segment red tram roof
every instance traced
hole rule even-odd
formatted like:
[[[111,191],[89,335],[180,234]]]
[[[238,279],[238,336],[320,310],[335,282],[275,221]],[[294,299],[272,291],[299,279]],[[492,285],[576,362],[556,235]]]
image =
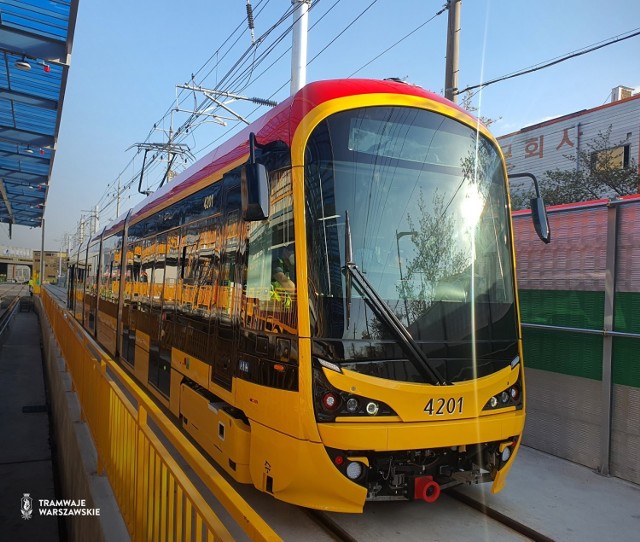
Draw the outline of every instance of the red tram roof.
[[[326,102],[339,98],[364,94],[388,93],[420,97],[451,107],[473,119],[469,113],[457,105],[441,96],[412,85],[400,82],[385,80],[353,79],[321,80],[309,84],[270,110],[261,117],[199,160],[176,177],[174,181],[162,187],[131,210],[131,221],[147,216],[170,201],[176,200],[180,194],[187,192],[202,180],[217,171],[223,170],[249,154],[248,138],[251,132],[255,132],[258,142],[282,140],[291,146],[293,135],[303,118],[316,107]],[[123,227],[126,215],[122,215],[102,231],[107,234],[117,231]]]

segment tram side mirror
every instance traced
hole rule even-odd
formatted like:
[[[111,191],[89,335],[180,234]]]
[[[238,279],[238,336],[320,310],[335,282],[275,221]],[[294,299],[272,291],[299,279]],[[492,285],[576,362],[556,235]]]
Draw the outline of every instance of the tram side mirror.
[[[241,181],[241,194],[242,216],[245,221],[260,221],[269,218],[269,177],[267,169],[263,164],[249,162],[242,168]]]
[[[550,243],[551,238],[551,234],[545,205],[542,197],[536,197],[530,199],[531,206],[532,218],[535,230],[540,239],[546,244]]]
[[[528,178],[532,180],[534,186],[536,197],[530,199],[532,217],[534,228],[537,234],[542,241],[547,244],[551,242],[551,234],[545,205],[540,191],[539,184],[535,176],[530,173],[513,173],[508,175],[510,181],[516,178]]]

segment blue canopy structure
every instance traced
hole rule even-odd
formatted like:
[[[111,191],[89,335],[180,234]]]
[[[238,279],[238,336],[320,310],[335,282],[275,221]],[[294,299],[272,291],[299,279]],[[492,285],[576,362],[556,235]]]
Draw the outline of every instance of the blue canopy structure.
[[[11,225],[41,226],[44,212],[55,153],[79,0],[0,0],[0,222]]]

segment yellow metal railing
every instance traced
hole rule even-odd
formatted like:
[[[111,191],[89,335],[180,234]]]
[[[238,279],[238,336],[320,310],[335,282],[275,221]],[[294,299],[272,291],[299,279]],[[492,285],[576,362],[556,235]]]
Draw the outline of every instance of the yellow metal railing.
[[[153,419],[153,425],[184,459],[250,539],[255,541],[282,540],[244,500],[134,381],[105,353],[90,340],[76,320],[43,289],[41,298],[45,312],[59,344],[81,406],[83,419],[87,422],[97,450],[99,473],[107,475],[125,522],[133,540],[148,540],[163,542],[233,540],[232,536],[205,499],[170,454],[148,422]],[[107,369],[118,380],[117,384],[107,373]]]

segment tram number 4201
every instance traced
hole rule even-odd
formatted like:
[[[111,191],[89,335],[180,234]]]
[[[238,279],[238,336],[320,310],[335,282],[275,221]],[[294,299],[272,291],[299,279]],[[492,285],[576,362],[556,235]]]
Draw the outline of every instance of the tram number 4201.
[[[425,406],[424,411],[430,416],[439,416],[459,414],[463,414],[463,409],[464,397],[452,398],[431,398]]]

